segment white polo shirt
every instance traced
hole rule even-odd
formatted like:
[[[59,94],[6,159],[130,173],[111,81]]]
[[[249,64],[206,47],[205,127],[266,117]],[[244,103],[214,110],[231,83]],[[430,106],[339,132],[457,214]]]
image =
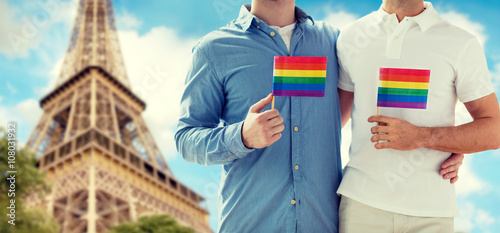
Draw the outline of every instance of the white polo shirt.
[[[477,39],[470,33],[449,23],[441,18],[430,3],[425,2],[426,10],[417,16],[405,18],[399,23],[395,14],[390,15],[381,8],[377,11],[362,18],[345,28],[340,34],[337,45],[340,68],[340,75],[338,87],[344,90],[354,92],[354,99],[352,111],[352,141],[350,149],[350,160],[345,169],[343,179],[337,193],[376,208],[407,215],[429,217],[453,217],[458,215],[454,186],[442,178],[439,173],[441,164],[449,157],[450,153],[424,148],[408,151],[399,151],[391,149],[376,150],[370,139],[372,135],[370,130],[375,124],[366,122],[369,117],[377,114],[377,99],[380,68],[413,69],[430,70],[430,77],[426,109],[380,108],[381,115],[403,119],[417,126],[430,127],[442,127],[454,125],[454,115],[457,98],[463,102],[473,101],[494,92],[483,51]]]

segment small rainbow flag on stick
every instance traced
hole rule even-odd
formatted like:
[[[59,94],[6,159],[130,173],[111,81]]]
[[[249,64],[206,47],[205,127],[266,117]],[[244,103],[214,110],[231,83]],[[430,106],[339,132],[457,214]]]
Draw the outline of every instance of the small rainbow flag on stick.
[[[414,69],[381,68],[380,69],[379,82],[377,107],[408,108],[413,109],[426,109],[427,105],[428,94],[430,75],[430,70]]]
[[[282,56],[275,56],[274,59],[273,96],[288,96],[311,97],[324,97],[325,93],[325,87],[327,63],[327,57],[304,57]]]

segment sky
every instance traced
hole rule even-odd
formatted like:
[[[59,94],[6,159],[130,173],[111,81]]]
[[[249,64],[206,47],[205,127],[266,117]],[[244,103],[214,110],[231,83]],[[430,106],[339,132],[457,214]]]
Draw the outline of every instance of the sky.
[[[115,0],[114,4],[119,40],[132,89],[148,104],[143,116],[159,147],[177,178],[208,199],[203,204],[210,212],[210,224],[214,230],[217,225],[217,196],[221,166],[206,167],[188,163],[176,152],[173,137],[177,123],[180,97],[191,54],[191,49],[202,36],[226,24],[236,17],[242,4],[248,4],[251,0],[151,0],[137,1]],[[26,1],[0,0],[0,79],[0,126],[5,127],[7,121],[13,120],[19,123],[19,142],[25,143],[41,115],[39,100],[54,88],[68,44],[77,8],[77,0],[38,0]],[[461,216],[455,219],[456,232],[500,232],[500,181],[497,168],[500,163],[500,151],[488,151],[467,156],[459,173],[460,179],[456,186],[458,202]],[[457,0],[451,1],[437,0],[432,2],[443,18],[476,34],[483,46],[496,90],[500,89],[500,2],[495,0],[481,0],[473,1]],[[339,28],[379,8],[381,1],[367,0],[350,1],[346,0],[297,0],[296,4],[310,14],[316,21],[323,20]],[[350,140],[350,126],[343,129],[343,165],[348,161],[347,152]],[[463,106],[458,105],[456,121],[460,124],[468,122],[472,119]],[[19,35],[22,39],[13,44],[9,35]]]

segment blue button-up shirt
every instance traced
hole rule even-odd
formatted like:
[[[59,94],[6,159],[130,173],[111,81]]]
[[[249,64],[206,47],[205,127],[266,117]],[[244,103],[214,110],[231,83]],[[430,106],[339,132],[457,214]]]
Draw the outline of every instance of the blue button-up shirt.
[[[275,107],[283,118],[285,127],[281,139],[265,149],[247,149],[242,142],[241,133],[242,123],[252,105],[272,92],[274,56],[289,56],[287,47],[278,33],[249,12],[249,6],[243,6],[238,19],[202,38],[193,50],[192,64],[187,76],[185,91],[181,101],[181,114],[175,139],[179,150],[187,161],[204,165],[223,165],[219,198],[219,232],[241,233],[248,232],[337,232],[339,198],[336,193],[341,177],[340,146],[340,114],[337,90],[338,68],[336,53],[337,30],[322,23],[316,23],[304,12],[296,7],[297,23],[291,39],[290,56],[323,56],[328,57],[325,97],[275,97]]]

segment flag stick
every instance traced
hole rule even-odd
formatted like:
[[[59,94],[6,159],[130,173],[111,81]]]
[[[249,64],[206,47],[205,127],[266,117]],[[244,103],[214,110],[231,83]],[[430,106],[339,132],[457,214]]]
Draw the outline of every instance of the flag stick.
[[[275,99],[275,98],[273,95],[272,102],[272,109],[274,109]]]

